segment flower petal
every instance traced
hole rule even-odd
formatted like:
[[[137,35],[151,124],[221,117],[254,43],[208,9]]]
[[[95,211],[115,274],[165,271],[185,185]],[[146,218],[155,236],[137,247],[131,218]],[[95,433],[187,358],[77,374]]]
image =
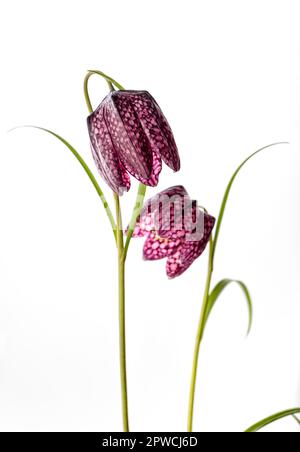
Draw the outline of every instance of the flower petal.
[[[166,271],[169,278],[173,278],[180,275],[193,263],[197,256],[197,252],[198,244],[197,242],[184,242],[180,250],[179,250],[174,254],[168,257],[166,265]]]
[[[142,237],[149,234],[150,232],[154,230],[154,226],[153,215],[149,214],[150,215],[140,215],[137,220],[136,223],[133,233],[133,237]]]
[[[151,198],[147,200],[143,207],[139,217],[137,220],[136,227],[133,236],[136,237],[140,237],[148,233],[153,230],[156,230],[160,236],[171,239],[173,232],[175,239],[178,234],[178,231],[182,231],[182,226],[176,229],[176,225],[182,224],[182,203],[185,198],[188,197],[186,190],[183,186],[173,186],[163,191]],[[174,204],[173,211],[172,210],[172,204]],[[180,232],[178,236],[182,236]]]
[[[180,248],[175,254],[168,257],[166,268],[167,274],[171,279],[180,275],[186,271],[194,261],[196,259],[203,253],[209,241],[211,233],[215,223],[215,219],[209,215],[205,213],[204,222],[204,231],[202,235],[203,236],[202,240],[198,241],[185,241]]]
[[[181,236],[185,234],[185,217],[184,217],[187,207],[191,205],[191,201],[184,187],[180,186],[174,186],[160,193],[153,203],[153,209],[155,209],[155,227],[159,235],[170,239],[173,237]]]
[[[140,177],[137,175],[133,176],[136,178],[145,185],[152,187],[153,187],[157,186],[159,179],[159,175],[162,169],[162,163],[161,158],[156,152],[152,151],[151,150],[152,154],[153,164],[151,173],[149,177],[147,178]]]
[[[153,164],[153,157],[151,147],[131,102],[131,96],[125,91],[115,91],[110,94],[106,107],[107,124],[110,131],[111,137],[115,147],[125,168],[135,177],[143,178],[145,180],[149,179],[151,175]]]
[[[138,180],[146,185],[155,186],[158,184],[158,180],[162,167],[162,163],[160,155],[151,145],[136,112],[134,104],[137,102],[143,102],[138,94],[134,95],[126,91],[116,91],[110,94],[111,99],[106,106],[106,113],[108,125],[114,145],[126,170]]]
[[[148,236],[145,242],[143,250],[143,256],[145,260],[156,260],[164,258],[174,254],[181,245],[181,241],[179,238],[175,241],[169,241],[168,239],[164,239],[158,236],[155,232],[151,232]]]
[[[171,128],[155,99],[147,91],[139,93],[140,98],[143,98],[143,102],[136,102],[134,106],[149,140],[153,148],[163,159],[168,166],[175,171],[179,171],[180,167],[180,160],[178,151]]]
[[[99,172],[106,181],[113,191],[121,195],[130,188],[130,179],[118,157],[117,153],[114,147],[105,121],[104,110],[105,100],[94,113],[90,115],[87,120],[89,133],[92,147],[92,151],[95,162]]]

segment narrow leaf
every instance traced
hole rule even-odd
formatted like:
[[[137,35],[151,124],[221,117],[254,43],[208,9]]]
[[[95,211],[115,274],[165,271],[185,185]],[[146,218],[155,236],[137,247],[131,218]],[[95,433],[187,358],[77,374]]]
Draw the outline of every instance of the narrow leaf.
[[[107,201],[94,175],[84,160],[81,156],[70,143],[59,135],[52,131],[41,127],[35,126],[21,126],[24,127],[28,127],[37,129],[48,133],[55,137],[63,143],[72,153],[83,168],[91,181],[99,196],[105,209],[113,230],[114,235],[116,236],[116,227],[113,215],[111,211]]]
[[[241,163],[241,165],[237,168],[229,182],[224,195],[221,206],[216,227],[215,231],[215,235],[213,244],[212,257],[212,261],[213,261],[217,244],[221,226],[228,199],[233,184],[236,178],[240,171],[248,161],[261,152],[267,149],[277,145],[286,144],[290,144],[286,142],[277,142],[279,143],[274,143],[264,147],[258,150],[252,154],[245,160]]]
[[[291,416],[294,418],[296,422],[300,425],[300,421],[296,415]]]
[[[251,297],[248,289],[246,285],[241,281],[228,279],[224,279],[218,283],[212,291],[209,296],[205,317],[205,324],[207,321],[209,316],[219,297],[226,287],[231,284],[234,283],[238,284],[244,293],[248,308],[249,314],[249,321],[247,334],[249,334],[251,330],[253,317],[253,306]]]
[[[246,433],[257,432],[263,428],[264,427],[276,421],[286,417],[294,415],[298,413],[300,413],[300,408],[294,408],[296,409],[291,409],[280,412],[260,421],[245,431]]]

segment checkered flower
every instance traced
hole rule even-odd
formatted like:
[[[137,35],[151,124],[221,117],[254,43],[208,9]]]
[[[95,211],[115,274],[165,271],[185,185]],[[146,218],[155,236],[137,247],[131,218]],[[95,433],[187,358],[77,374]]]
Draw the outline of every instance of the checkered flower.
[[[159,106],[150,94],[145,91],[124,91],[112,91],[102,102],[98,108],[87,119],[93,156],[99,172],[114,192],[121,195],[130,189],[130,174],[145,185],[156,186],[162,167],[162,160],[172,169],[177,172],[180,168],[180,161],[176,144],[170,127]]]
[[[199,208],[196,202],[189,197],[184,187],[180,186],[175,186],[159,193],[159,194],[147,201],[137,221],[133,235],[133,237],[146,237],[143,252],[144,260],[150,260],[167,259],[166,270],[168,277],[173,278],[178,276],[188,269],[193,262],[203,253],[210,238],[216,220]]]

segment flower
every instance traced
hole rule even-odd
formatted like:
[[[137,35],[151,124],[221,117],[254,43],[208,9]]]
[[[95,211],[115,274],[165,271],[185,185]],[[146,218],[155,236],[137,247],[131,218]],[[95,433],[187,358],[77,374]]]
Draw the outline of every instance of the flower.
[[[150,94],[145,91],[124,91],[112,91],[102,102],[98,108],[87,119],[93,156],[99,172],[114,192],[121,195],[130,189],[130,174],[145,185],[154,186],[158,185],[158,178],[162,168],[162,158],[169,167],[175,171],[180,170],[180,161],[176,144],[170,127],[159,106]]]
[[[143,249],[143,256],[145,260],[154,260],[167,258],[166,271],[169,278],[173,278],[178,276],[188,269],[193,262],[203,253],[210,238],[215,223],[215,219],[199,208],[196,201],[191,200],[183,186],[175,186],[163,191],[146,202],[137,221],[132,237],[147,237]]]

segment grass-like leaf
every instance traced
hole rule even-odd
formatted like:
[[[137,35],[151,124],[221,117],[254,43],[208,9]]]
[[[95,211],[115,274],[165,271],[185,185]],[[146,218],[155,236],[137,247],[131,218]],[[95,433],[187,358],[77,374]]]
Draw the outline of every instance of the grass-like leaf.
[[[21,126],[20,128],[24,127],[28,127],[37,129],[45,132],[53,136],[63,143],[72,153],[83,168],[91,181],[99,196],[106,211],[109,220],[111,224],[112,230],[116,238],[116,227],[114,218],[110,208],[102,190],[101,189],[95,177],[90,169],[84,160],[81,156],[71,144],[66,140],[56,133],[52,131],[42,127],[34,126]]]
[[[269,148],[273,147],[277,145],[286,144],[290,144],[286,142],[278,142],[263,147],[252,154],[245,160],[244,160],[236,170],[230,180],[228,184],[222,201],[220,210],[216,226],[212,252],[212,261],[213,261],[218,240],[221,226],[228,199],[233,184],[236,178],[240,171],[248,161],[261,152]]]
[[[253,306],[251,297],[248,289],[246,285],[241,281],[228,279],[224,279],[217,284],[210,294],[208,300],[205,317],[205,325],[209,316],[219,297],[225,288],[229,285],[233,283],[238,284],[244,293],[248,308],[249,314],[249,318],[248,329],[247,334],[249,334],[251,330],[253,317]]]
[[[300,413],[300,408],[294,408],[296,409],[291,409],[283,411],[268,417],[255,424],[245,431],[246,433],[257,432],[259,431],[266,426],[274,422],[286,417],[295,415],[296,414]]]
[[[300,421],[296,415],[292,415],[292,416],[299,425],[300,425]]]

